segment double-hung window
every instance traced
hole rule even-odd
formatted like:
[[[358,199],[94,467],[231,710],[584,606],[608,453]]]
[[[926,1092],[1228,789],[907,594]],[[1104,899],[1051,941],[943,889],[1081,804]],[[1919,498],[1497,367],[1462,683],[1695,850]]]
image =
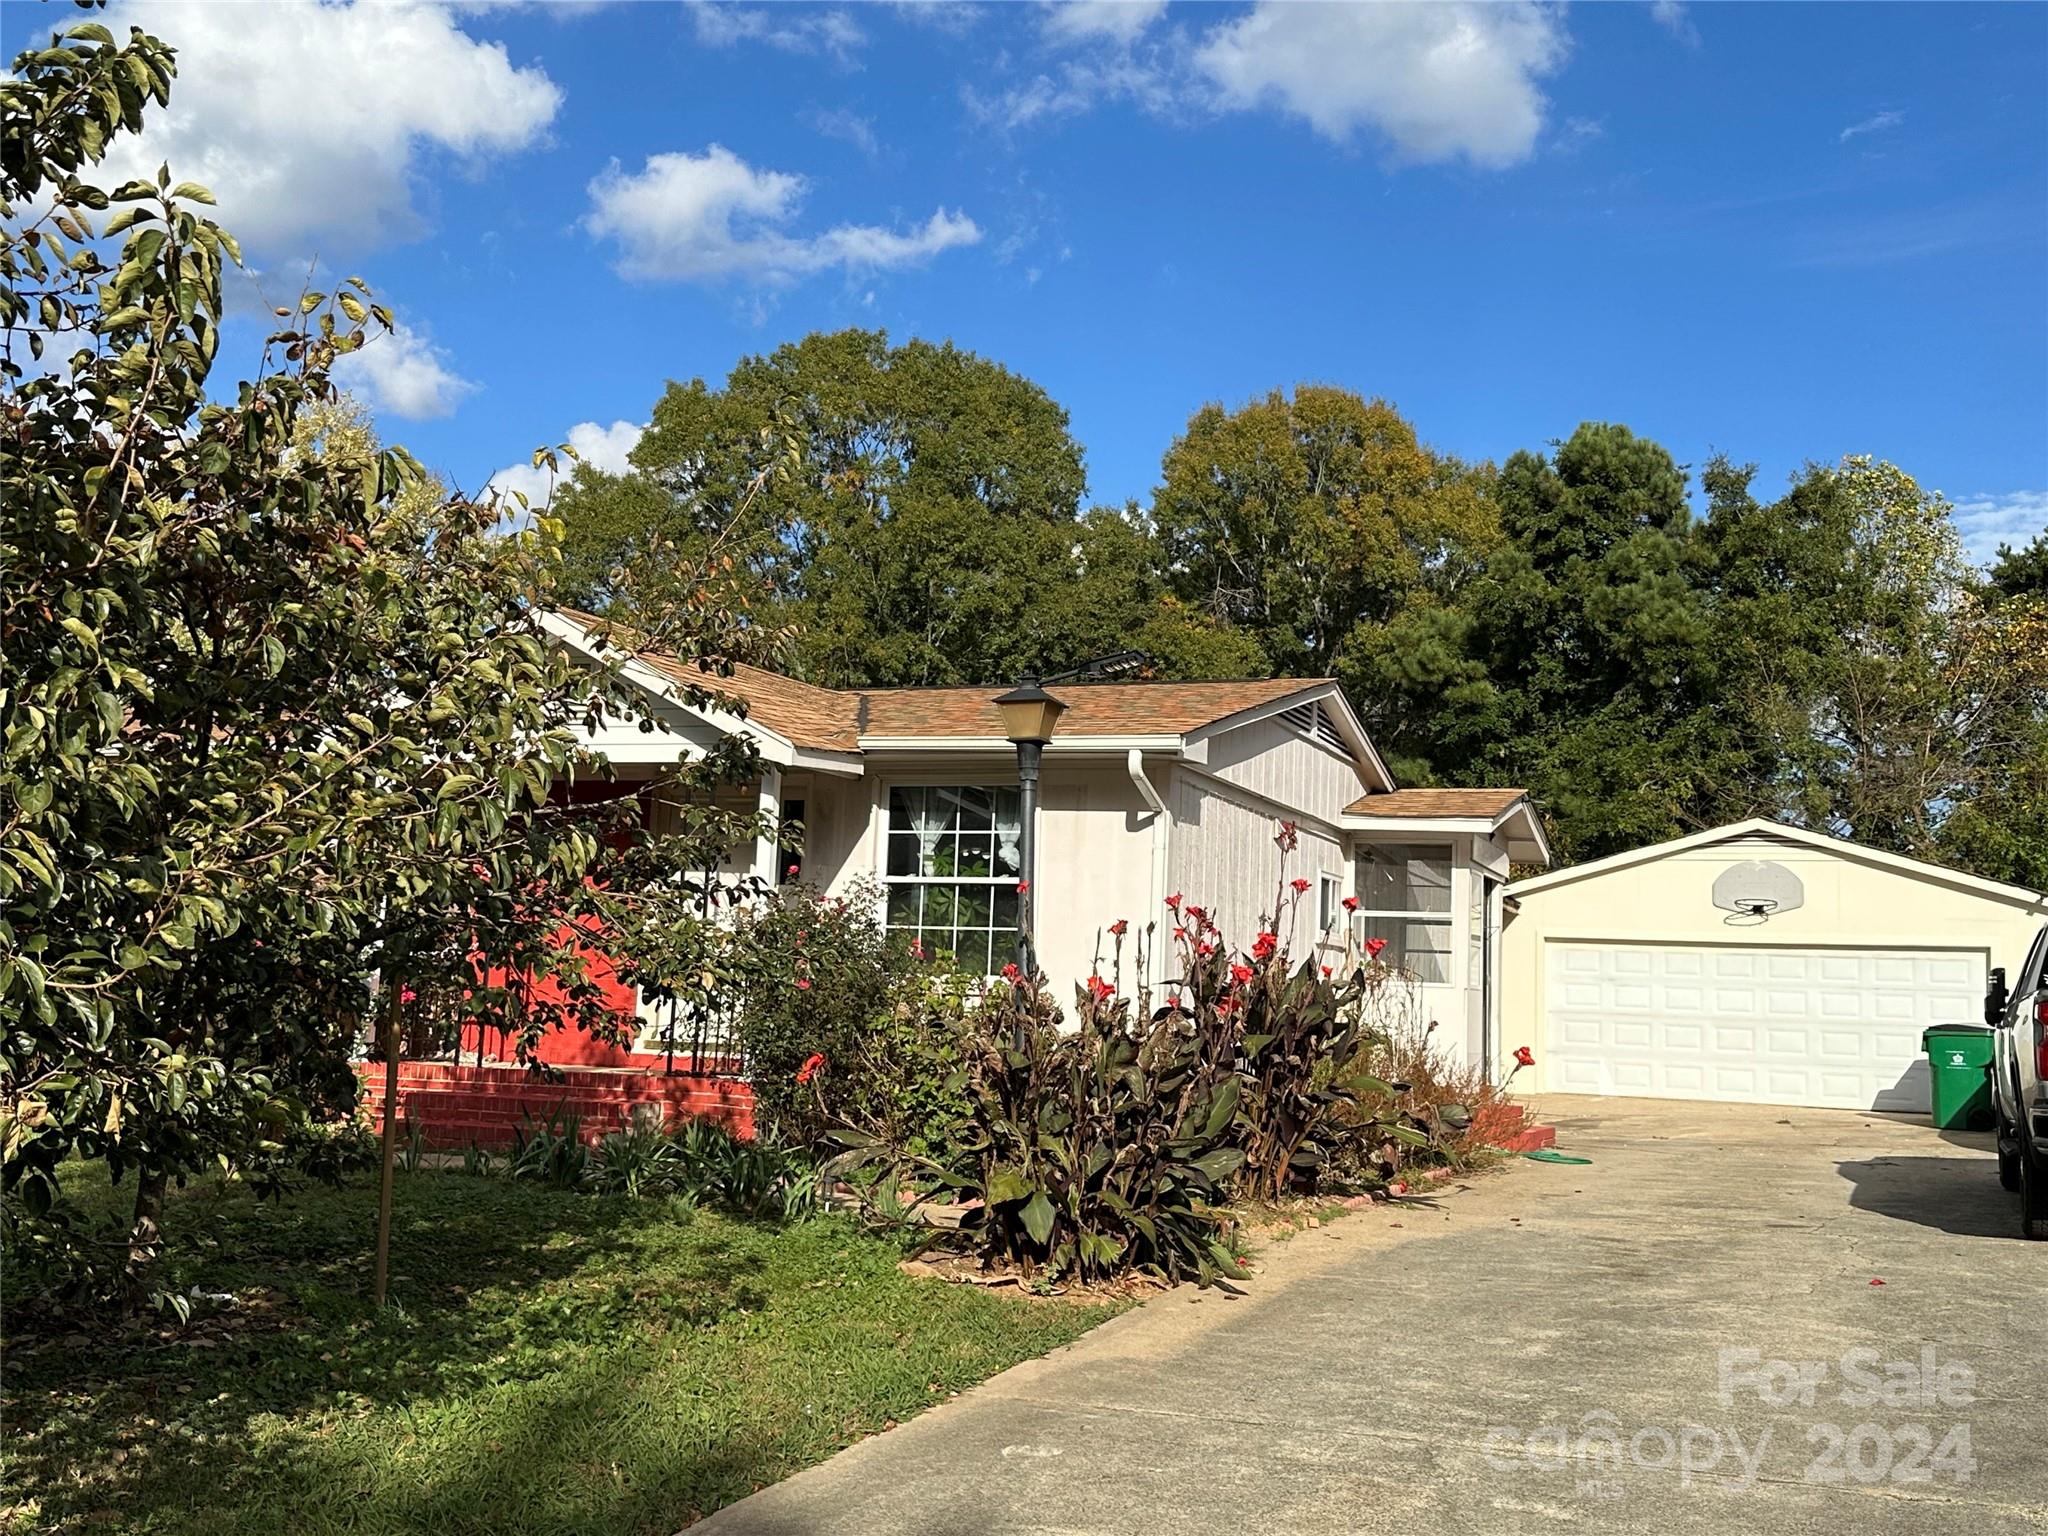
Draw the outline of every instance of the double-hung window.
[[[927,954],[950,954],[959,969],[970,974],[991,975],[1015,956],[1018,926],[1018,884],[1021,868],[1021,803],[1018,789],[965,786],[893,787],[889,794],[885,879],[888,929],[921,942]]]
[[[1360,938],[1386,940],[1380,959],[1408,971],[1425,984],[1447,984],[1451,979],[1451,857],[1448,848],[1423,845],[1383,845],[1361,848],[1356,861]]]

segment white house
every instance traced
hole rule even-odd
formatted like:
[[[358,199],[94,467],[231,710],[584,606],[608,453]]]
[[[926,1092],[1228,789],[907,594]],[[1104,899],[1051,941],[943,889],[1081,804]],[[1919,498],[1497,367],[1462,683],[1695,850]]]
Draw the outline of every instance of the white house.
[[[1924,1112],[1930,1097],[1921,1034],[1929,1024],[1978,1022],[1989,966],[2016,968],[2048,912],[2048,896],[1801,828],[1758,818],[1537,876],[1511,885],[1503,969],[1507,1002],[1502,1047],[1533,1046],[1537,1066],[1520,1084],[1540,1090]]]
[[[1228,682],[1103,682],[1054,685],[1065,709],[1045,750],[1036,841],[1036,940],[1040,965],[1061,994],[1108,963],[1107,926],[1127,918],[1133,933],[1166,919],[1170,894],[1207,907],[1232,943],[1245,946],[1285,880],[1310,881],[1286,937],[1295,956],[1344,942],[1347,897],[1358,897],[1353,933],[1387,940],[1383,956],[1414,974],[1421,1008],[1443,1027],[1439,1037],[1482,1061],[1498,1056],[1500,895],[1512,864],[1548,864],[1539,818],[1522,790],[1398,789],[1338,685],[1325,678]],[[841,894],[863,875],[880,884],[886,923],[980,972],[996,972],[1016,954],[1021,823],[1016,754],[992,702],[1001,688],[828,689],[748,666],[717,679],[655,651],[637,651],[624,665],[654,729],[617,721],[592,736],[623,778],[647,774],[731,732],[751,737],[765,769],[748,792],[775,821],[800,829],[735,856],[771,883],[797,864],[803,880]],[[596,655],[600,620],[566,610],[547,617],[550,630],[573,649]],[[744,713],[690,706],[682,690],[695,682],[744,701]],[[1298,848],[1284,866],[1273,836],[1283,819],[1298,828]],[[1169,980],[1172,956],[1155,940],[1146,981]]]

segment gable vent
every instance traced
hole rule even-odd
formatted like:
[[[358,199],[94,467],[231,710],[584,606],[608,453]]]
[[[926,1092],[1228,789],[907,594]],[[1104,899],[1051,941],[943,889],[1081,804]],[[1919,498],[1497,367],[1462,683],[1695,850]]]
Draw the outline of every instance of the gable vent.
[[[1310,702],[1287,708],[1281,712],[1281,718],[1302,734],[1348,756],[1349,747],[1331,715],[1317,702]]]

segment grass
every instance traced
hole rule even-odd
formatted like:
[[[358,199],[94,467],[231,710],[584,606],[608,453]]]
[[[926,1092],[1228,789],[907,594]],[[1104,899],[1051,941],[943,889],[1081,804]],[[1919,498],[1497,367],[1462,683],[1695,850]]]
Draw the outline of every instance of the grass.
[[[897,1269],[898,1249],[834,1217],[779,1230],[660,1201],[578,1195],[502,1180],[423,1172],[398,1179],[391,1311],[368,1309],[375,1185],[305,1190],[277,1204],[209,1186],[174,1199],[167,1224],[182,1285],[235,1293],[239,1302],[187,1327],[30,1334],[10,1339],[0,1406],[9,1443],[0,1489],[0,1532],[318,1536],[322,1533],[667,1533],[1001,1370],[1077,1337],[1116,1308],[1037,1302],[908,1277]]]

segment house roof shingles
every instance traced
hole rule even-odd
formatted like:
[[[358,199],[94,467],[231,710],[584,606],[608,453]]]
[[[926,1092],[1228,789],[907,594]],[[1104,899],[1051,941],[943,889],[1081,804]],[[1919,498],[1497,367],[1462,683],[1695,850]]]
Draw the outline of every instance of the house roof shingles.
[[[1500,814],[1527,794],[1523,788],[1413,788],[1366,795],[1346,807],[1346,815],[1379,816],[1422,819],[1447,818],[1490,818]]]
[[[636,658],[669,679],[745,700],[749,718],[800,747],[854,753],[863,737],[944,740],[1002,737],[1004,728],[993,701],[1000,688],[906,687],[856,690],[827,688],[740,663],[729,678],[654,650],[639,650]],[[1055,728],[1055,738],[1118,736],[1184,735],[1247,710],[1326,687],[1330,679],[1279,679],[1241,681],[1062,683],[1052,689],[1068,707]],[[595,616],[564,608],[562,614],[587,628],[604,623]],[[626,643],[628,636],[614,633],[615,643]]]
[[[1068,706],[1055,727],[1054,738],[1138,735],[1183,735],[1244,711],[1325,686],[1321,679],[1275,679],[1226,682],[1053,683],[1049,689]],[[1002,737],[1004,728],[993,700],[1000,688],[879,688],[863,691],[863,736],[953,738]]]

